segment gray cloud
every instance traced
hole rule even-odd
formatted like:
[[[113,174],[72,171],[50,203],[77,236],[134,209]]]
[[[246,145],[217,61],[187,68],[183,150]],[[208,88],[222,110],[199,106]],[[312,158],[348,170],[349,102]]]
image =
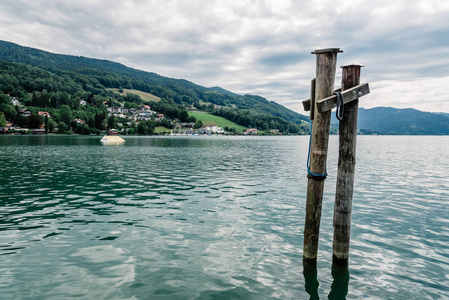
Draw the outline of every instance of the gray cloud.
[[[338,66],[353,60],[367,65],[362,71],[362,81],[370,81],[371,94],[361,101],[361,107],[385,106],[412,107],[425,110],[449,112],[449,91],[444,82],[449,82],[448,40],[449,24],[449,4],[436,0],[395,1],[383,0],[365,1],[331,0],[297,1],[281,0],[227,1],[133,0],[127,1],[111,0],[43,1],[8,0],[0,2],[0,39],[53,52],[114,60],[132,67],[158,73],[165,76],[183,78],[205,86],[219,86],[240,94],[257,94],[302,113],[301,100],[309,97],[310,81],[315,72],[315,58],[311,51],[322,48],[339,47],[344,51],[339,57]],[[342,80],[337,75],[336,86]]]

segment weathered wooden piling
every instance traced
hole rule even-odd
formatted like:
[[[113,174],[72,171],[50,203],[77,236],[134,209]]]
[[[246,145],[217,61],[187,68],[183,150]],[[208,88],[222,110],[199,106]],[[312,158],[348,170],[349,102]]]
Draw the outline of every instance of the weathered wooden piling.
[[[344,104],[344,110],[343,117],[339,123],[339,152],[336,193],[335,197],[334,216],[333,225],[334,229],[333,244],[333,260],[347,261],[349,256],[349,248],[351,220],[352,205],[354,182],[356,155],[357,124],[358,112],[358,99]],[[342,81],[341,90],[343,91],[360,84],[360,76],[362,64],[352,63],[342,67]]]
[[[313,122],[311,134],[310,157],[307,193],[306,215],[304,235],[303,258],[309,260],[316,260],[318,249],[319,231],[324,184],[327,156],[331,115],[331,111],[323,112],[318,111],[315,102],[330,96],[333,94],[336,68],[337,53],[343,52],[336,48],[325,49],[317,50],[311,54],[316,54],[316,70],[315,99],[311,99],[314,106],[313,113]]]

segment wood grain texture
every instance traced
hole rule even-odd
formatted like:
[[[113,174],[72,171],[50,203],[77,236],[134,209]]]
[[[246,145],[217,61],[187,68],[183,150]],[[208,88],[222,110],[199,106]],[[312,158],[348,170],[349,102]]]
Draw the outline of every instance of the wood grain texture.
[[[357,126],[358,110],[358,99],[344,104],[344,113],[343,118],[339,124],[339,152],[336,193],[335,197],[334,216],[333,225],[334,229],[333,244],[333,256],[334,260],[338,260],[347,261],[349,257],[349,250],[352,206],[355,173],[356,155]],[[342,90],[344,91],[359,85],[361,66],[353,65],[343,67],[342,83]]]
[[[319,231],[324,185],[324,180],[320,180],[313,178],[308,178],[305,227],[304,232],[304,236],[303,259],[316,260],[318,249]],[[331,112],[318,113],[316,106],[311,135],[310,160],[310,170],[315,173],[322,174],[326,173],[326,166],[330,126]],[[336,68],[337,54],[341,50],[333,48],[329,51],[319,50],[315,51],[316,55],[316,71],[315,98],[317,101],[330,96],[333,92]]]

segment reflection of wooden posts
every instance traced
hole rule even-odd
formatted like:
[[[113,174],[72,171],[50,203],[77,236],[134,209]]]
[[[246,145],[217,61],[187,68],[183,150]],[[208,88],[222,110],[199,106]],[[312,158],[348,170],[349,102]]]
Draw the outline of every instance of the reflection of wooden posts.
[[[350,231],[354,180],[356,156],[357,123],[358,111],[358,99],[345,104],[343,117],[339,124],[339,151],[338,168],[337,183],[335,199],[333,227],[334,227],[333,246],[333,258],[339,260],[348,260],[349,252]],[[360,75],[362,65],[356,64],[350,64],[342,67],[342,91],[349,89],[360,84]]]
[[[314,106],[314,112],[311,136],[310,159],[310,172],[317,174],[326,174],[326,166],[330,125],[331,115],[331,111],[324,112],[318,111],[314,100],[318,101],[332,95],[334,87],[337,53],[342,52],[337,48],[317,50],[311,54],[316,54],[316,71],[315,98],[311,101]],[[303,259],[309,259],[316,260],[318,249],[319,231],[324,184],[325,176],[309,176],[307,190],[306,216],[304,234]]]
[[[318,291],[319,283],[317,279],[317,261],[315,260],[303,260],[303,274],[305,281],[305,288],[306,292],[310,295],[309,299],[315,300],[316,299],[320,299],[319,296]]]
[[[328,296],[328,299],[346,299],[348,292],[349,277],[348,263],[346,262],[340,264],[339,262],[333,260],[331,273],[333,278],[333,282],[331,286],[331,290]]]

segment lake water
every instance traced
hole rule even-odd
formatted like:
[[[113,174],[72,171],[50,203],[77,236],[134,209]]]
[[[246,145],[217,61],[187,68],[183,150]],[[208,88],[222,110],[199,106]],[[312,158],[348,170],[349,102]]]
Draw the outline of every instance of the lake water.
[[[123,146],[102,146],[99,137],[65,136],[0,136],[0,299],[309,299],[449,299],[449,137],[425,136],[359,136],[353,208],[350,258],[347,268],[332,266],[332,224],[339,137],[331,136],[322,214],[318,260],[316,265],[302,265],[302,248],[305,213],[307,137],[127,137]]]

